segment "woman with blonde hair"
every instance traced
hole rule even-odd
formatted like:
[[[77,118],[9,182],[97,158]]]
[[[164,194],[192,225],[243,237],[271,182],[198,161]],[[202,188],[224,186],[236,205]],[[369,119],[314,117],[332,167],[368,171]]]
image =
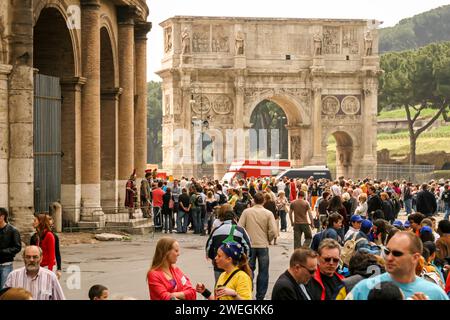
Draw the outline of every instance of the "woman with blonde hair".
[[[367,201],[367,194],[365,193],[361,193],[358,197],[358,205],[354,213],[355,215],[359,215],[364,218],[366,219],[367,217],[368,206]]]
[[[21,288],[5,288],[1,290],[0,291],[0,300],[33,300],[32,295],[30,292],[25,289]]]
[[[218,267],[225,271],[220,276],[215,286],[214,295],[207,289],[204,284],[198,283],[196,287],[196,291],[203,295],[208,300],[252,300],[252,274],[247,257],[243,251],[243,247],[238,242],[228,242],[221,245],[217,252],[217,255],[215,261]]]
[[[147,280],[149,288],[150,298],[152,300],[196,300],[196,292],[187,276],[177,267],[175,265],[180,254],[180,250],[178,242],[172,238],[166,237],[160,239],[157,244],[151,267],[147,274]]]

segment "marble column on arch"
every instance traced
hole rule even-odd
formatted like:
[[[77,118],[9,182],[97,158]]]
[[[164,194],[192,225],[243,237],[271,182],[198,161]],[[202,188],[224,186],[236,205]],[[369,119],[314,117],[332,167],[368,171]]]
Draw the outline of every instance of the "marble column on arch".
[[[111,209],[118,206],[119,193],[120,187],[118,183],[118,119],[119,97],[122,92],[122,88],[113,88],[109,89],[105,89],[101,91],[101,177],[101,202],[103,210],[107,212]]]
[[[86,83],[83,88],[82,93],[81,118],[81,159],[82,163],[81,174],[81,191],[83,211],[82,213],[82,220],[87,221],[91,221],[104,223],[103,213],[100,209],[101,205],[100,184],[100,103],[100,0],[81,0],[81,23],[83,30],[81,37],[82,63],[82,67],[83,75],[86,79]]]
[[[147,163],[147,79],[146,75],[147,69],[147,34],[151,29],[152,24],[149,21],[144,23],[135,24],[135,71],[136,91],[135,95],[134,122],[134,166],[136,170],[138,178],[143,178]]]

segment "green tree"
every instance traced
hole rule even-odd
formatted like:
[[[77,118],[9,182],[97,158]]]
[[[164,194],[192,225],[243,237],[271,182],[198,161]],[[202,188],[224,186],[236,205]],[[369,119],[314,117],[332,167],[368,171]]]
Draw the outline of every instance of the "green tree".
[[[449,109],[450,103],[450,43],[442,43],[440,44],[432,44],[414,51],[396,52],[385,54],[381,60],[381,68],[385,71],[380,80],[379,102],[382,108],[387,107],[393,108],[404,107],[406,112],[410,141],[410,164],[416,164],[416,143],[419,136],[426,130],[443,114]],[[427,108],[432,108],[436,109],[436,113],[422,127],[417,127],[416,122],[419,118],[422,111]]]
[[[148,144],[147,159],[149,163],[158,164],[160,167],[162,163],[162,97],[161,82],[151,81],[147,83],[147,107],[148,115],[147,119],[148,123],[147,128],[147,138]]]

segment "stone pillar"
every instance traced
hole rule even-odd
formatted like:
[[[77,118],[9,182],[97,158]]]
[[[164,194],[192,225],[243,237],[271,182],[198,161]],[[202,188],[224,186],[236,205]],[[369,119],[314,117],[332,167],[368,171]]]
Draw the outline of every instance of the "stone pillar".
[[[8,175],[9,143],[9,123],[8,100],[8,76],[12,69],[12,66],[8,65],[0,64],[0,207],[9,208],[9,187],[8,189],[9,181]]]
[[[313,99],[312,116],[313,138],[313,155],[311,161],[311,165],[326,165],[326,155],[322,155],[322,123],[321,119],[322,101],[322,83],[313,83]]]
[[[82,66],[83,76],[86,77],[87,81],[83,88],[82,96],[81,117],[81,157],[82,161],[81,186],[82,206],[86,208],[82,214],[82,219],[88,221],[103,221],[97,217],[104,215],[97,209],[101,207],[100,194],[100,90],[100,21],[99,16],[100,10],[100,4],[98,0],[80,0],[81,8],[81,24],[84,31],[81,38],[82,62]],[[91,215],[95,207],[95,216]]]
[[[118,176],[118,109],[119,97],[122,91],[121,87],[110,89],[102,90],[101,95],[101,106],[102,110],[101,115],[101,129],[102,133],[101,138],[101,145],[103,146],[101,149],[101,204],[104,209],[104,212],[107,212],[106,207],[118,207],[119,189],[117,178]]]
[[[61,202],[63,209],[63,216],[64,220],[76,223],[79,221],[80,209],[79,211],[81,196],[81,103],[81,93],[83,85],[86,83],[86,78],[79,77],[61,79],[61,93],[64,98],[61,107],[61,150],[63,153],[61,167],[62,165],[61,190]],[[64,210],[67,206],[72,209]]]
[[[135,73],[134,66],[134,11],[129,7],[118,7],[118,46],[120,86],[123,90],[119,100],[119,180],[124,183],[130,176],[135,168],[134,155],[134,88]]]
[[[134,166],[137,171],[137,177],[144,178],[147,162],[147,85],[146,74],[147,68],[146,59],[147,39],[146,35],[151,30],[151,23],[146,23],[137,25],[135,31],[135,51],[136,83],[136,100],[134,123]]]
[[[360,177],[363,178],[367,176],[375,177],[377,172],[376,167],[377,162],[376,143],[376,136],[377,132],[376,127],[377,99],[377,87],[378,81],[376,77],[370,76],[364,79],[362,118],[363,116],[362,145],[362,157],[360,169]]]

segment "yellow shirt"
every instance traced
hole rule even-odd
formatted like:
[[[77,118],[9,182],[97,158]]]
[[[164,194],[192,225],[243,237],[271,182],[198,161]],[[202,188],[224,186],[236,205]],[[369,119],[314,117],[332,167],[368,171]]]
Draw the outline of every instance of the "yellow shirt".
[[[236,203],[239,199],[238,195],[234,194],[236,195],[233,195],[231,199],[230,198],[229,203],[234,209],[234,207]]]
[[[226,285],[226,287],[235,290],[238,295],[244,300],[252,300],[252,281],[250,277],[247,273],[243,271],[239,271],[234,275]],[[226,282],[229,277],[234,271],[238,269],[236,266],[230,273],[223,272],[220,276],[216,284],[216,289],[221,285]],[[224,296],[219,299],[222,300],[235,300],[235,298],[230,296]]]

